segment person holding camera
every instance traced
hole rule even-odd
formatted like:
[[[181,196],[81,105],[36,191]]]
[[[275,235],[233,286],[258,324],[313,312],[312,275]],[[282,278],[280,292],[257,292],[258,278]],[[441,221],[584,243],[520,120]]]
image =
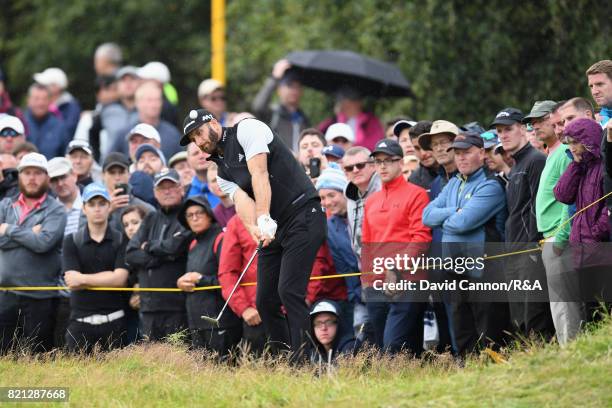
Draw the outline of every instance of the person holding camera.
[[[324,241],[326,234],[326,219],[313,184],[289,149],[272,131],[265,123],[253,118],[246,119],[231,127],[223,127],[210,112],[201,109],[190,111],[184,122],[183,129],[184,135],[180,142],[183,146],[193,142],[218,166],[217,180],[221,189],[234,201],[238,215],[255,241],[262,243],[263,249],[259,252],[258,265],[256,305],[274,352],[290,346],[293,361],[300,362],[305,357],[304,350],[310,328],[309,310],[305,301],[306,290],[317,251]],[[281,311],[281,304],[286,312],[286,318]]]

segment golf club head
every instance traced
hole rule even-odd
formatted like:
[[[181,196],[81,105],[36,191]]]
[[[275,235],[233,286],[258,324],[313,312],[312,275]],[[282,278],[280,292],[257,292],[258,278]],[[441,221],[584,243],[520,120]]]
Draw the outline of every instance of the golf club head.
[[[216,318],[214,318],[207,316],[202,315],[201,318],[202,319],[211,324],[215,326],[215,327],[219,327],[219,320]]]

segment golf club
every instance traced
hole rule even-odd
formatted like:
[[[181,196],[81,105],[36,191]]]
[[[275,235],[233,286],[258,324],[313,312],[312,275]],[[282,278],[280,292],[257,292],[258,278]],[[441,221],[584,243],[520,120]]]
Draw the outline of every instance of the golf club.
[[[260,241],[258,245],[247,264],[242,272],[239,277],[237,281],[229,295],[224,305],[220,311],[216,318],[211,317],[202,315],[201,318],[206,321],[218,327],[219,325],[219,321],[224,312],[228,305],[231,298],[238,287],[247,271],[250,267],[256,256],[261,249],[263,245],[263,241]]]

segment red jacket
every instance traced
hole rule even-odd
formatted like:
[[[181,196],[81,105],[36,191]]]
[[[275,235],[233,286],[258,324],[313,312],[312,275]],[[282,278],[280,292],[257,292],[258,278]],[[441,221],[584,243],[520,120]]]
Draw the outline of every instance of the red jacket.
[[[238,216],[233,216],[228,222],[225,232],[221,253],[218,276],[219,281],[222,288],[222,296],[226,300],[245,266],[256,249],[257,245],[241,221]],[[239,286],[228,304],[237,316],[241,317],[243,312],[249,307],[256,308],[256,286]],[[257,282],[257,256],[243,278],[242,283]]]
[[[317,301],[323,299],[327,299],[337,301],[347,300],[347,290],[345,281],[343,277],[334,278],[311,280],[308,285],[306,299],[311,305]],[[310,277],[335,275],[337,274],[329,248],[326,241],[320,248],[316,256],[311,275]]]
[[[391,181],[383,184],[381,190],[372,194],[367,200],[365,204],[362,232],[362,270],[367,271],[372,271],[372,258],[377,257],[393,257],[397,254],[406,254],[410,256],[419,256],[425,254],[432,239],[431,230],[422,223],[422,212],[429,202],[429,198],[425,189],[406,181],[401,175]],[[371,275],[363,275],[366,283]]]

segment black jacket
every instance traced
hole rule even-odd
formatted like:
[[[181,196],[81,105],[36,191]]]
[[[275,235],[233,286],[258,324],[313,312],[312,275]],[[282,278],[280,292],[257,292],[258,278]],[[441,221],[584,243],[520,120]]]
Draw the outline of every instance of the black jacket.
[[[131,239],[127,247],[126,262],[130,266],[139,270],[138,277],[140,287],[147,288],[157,287],[162,288],[176,288],[177,279],[185,273],[188,246],[192,236],[191,232],[185,229],[179,222],[177,218],[180,206],[166,210],[148,213],[135,236]],[[141,292],[141,311],[145,312],[168,311],[183,311],[185,307],[185,299],[183,293],[147,292]],[[146,242],[144,249],[140,247]]]
[[[8,197],[11,198],[19,194],[18,177],[18,173],[17,169],[10,168],[2,170],[2,173],[4,178],[0,184],[0,200]]]
[[[537,227],[535,212],[535,202],[541,174],[546,163],[546,157],[528,143],[513,155],[515,163],[508,175],[507,195],[508,217],[506,223],[506,242],[516,244],[510,248],[521,247],[520,243],[527,243],[538,242],[542,237]]]
[[[195,237],[195,244],[190,245],[186,271],[202,273],[202,279],[198,282],[197,287],[219,285],[218,276],[218,271],[221,252],[222,228],[215,222],[209,229],[202,234]],[[189,329],[211,329],[212,325],[201,318],[202,315],[216,317],[225,303],[220,290],[204,290],[186,294],[186,306]],[[219,323],[219,328],[227,328],[241,324],[241,320],[227,307]]]
[[[425,189],[429,192],[431,185],[435,179],[438,175],[438,172],[436,168],[432,168],[426,167],[421,165],[411,174],[408,181],[421,187]]]

